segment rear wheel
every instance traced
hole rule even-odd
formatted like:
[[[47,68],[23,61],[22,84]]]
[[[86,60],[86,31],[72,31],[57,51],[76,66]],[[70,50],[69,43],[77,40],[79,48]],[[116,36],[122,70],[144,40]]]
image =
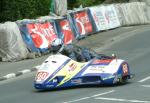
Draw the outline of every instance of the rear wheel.
[[[128,76],[123,76],[125,77],[119,78],[119,83],[122,84],[126,84],[128,81]]]

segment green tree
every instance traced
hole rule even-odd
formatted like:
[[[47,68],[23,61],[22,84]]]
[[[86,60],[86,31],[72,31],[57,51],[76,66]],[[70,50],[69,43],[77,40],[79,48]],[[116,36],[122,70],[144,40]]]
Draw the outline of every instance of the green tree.
[[[50,0],[41,0],[43,1],[39,0],[2,0],[1,2],[2,6],[1,4],[0,22],[11,21],[15,21],[21,19],[28,18],[30,19],[35,18],[39,16],[48,15],[49,11]]]
[[[41,16],[48,15],[50,10],[50,5],[52,0],[0,0],[0,22],[10,21],[14,21],[27,18],[28,19],[35,19],[37,17]],[[78,6],[83,5],[83,7],[94,6],[92,5],[97,5],[103,2],[105,0],[68,0],[68,9],[73,9],[75,7],[80,7]]]

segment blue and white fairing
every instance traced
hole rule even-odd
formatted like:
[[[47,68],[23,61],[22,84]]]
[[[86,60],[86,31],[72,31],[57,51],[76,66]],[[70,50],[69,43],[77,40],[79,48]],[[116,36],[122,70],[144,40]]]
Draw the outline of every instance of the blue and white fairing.
[[[129,72],[128,65],[124,60],[118,59],[111,59],[107,60],[95,60],[86,68],[85,69],[80,75],[82,77],[89,77],[89,78],[93,76],[101,78],[99,79],[99,83],[101,84],[114,84],[118,82],[118,78],[120,77],[120,79],[123,75],[125,75],[123,76],[128,75]],[[127,71],[126,69],[123,73],[122,65],[127,65],[127,69],[126,67]]]
[[[45,60],[38,70],[37,73],[35,80],[34,85],[36,89],[50,89],[54,88],[67,87],[79,85],[98,84],[115,84],[119,82],[124,77],[130,78],[130,73],[128,64],[123,60],[119,59],[115,59],[111,58],[107,59],[97,59],[95,58],[87,62],[81,63],[73,60],[66,56],[59,54],[55,54],[57,55],[52,55]]]

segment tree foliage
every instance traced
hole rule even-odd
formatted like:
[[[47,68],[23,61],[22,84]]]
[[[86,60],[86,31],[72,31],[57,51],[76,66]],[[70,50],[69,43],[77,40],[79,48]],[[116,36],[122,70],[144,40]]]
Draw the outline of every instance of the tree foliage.
[[[53,0],[0,0],[0,22],[10,21],[14,21],[23,19],[27,18],[28,19],[35,19],[37,17],[41,16],[48,15],[50,10],[49,11],[50,7],[50,2]],[[68,9],[72,9],[76,7],[79,7],[81,5],[84,7],[95,5],[97,5],[104,1],[105,0],[67,0],[68,2]]]
[[[39,0],[2,0],[1,3],[1,9],[0,18],[0,22],[9,21],[14,21],[26,18],[33,19],[31,18],[36,18],[36,17],[44,15],[48,15],[49,12],[50,0],[41,0],[43,1]]]

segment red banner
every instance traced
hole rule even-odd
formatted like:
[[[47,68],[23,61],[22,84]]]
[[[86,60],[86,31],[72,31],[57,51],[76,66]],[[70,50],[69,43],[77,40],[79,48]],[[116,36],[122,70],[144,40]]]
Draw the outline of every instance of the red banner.
[[[60,21],[60,24],[62,32],[64,35],[64,44],[68,44],[72,43],[72,42],[74,38],[73,32],[72,32],[69,21],[67,20],[64,20]]]
[[[56,38],[57,38],[57,36],[55,32],[54,28],[52,24],[48,22],[44,23],[41,24],[39,23],[31,24],[27,24],[27,26],[29,33],[31,36],[34,43],[35,47],[43,49],[41,48],[48,48],[53,40]]]
[[[88,16],[87,11],[81,11],[83,12],[79,12],[74,14],[75,20],[77,24],[79,31],[80,35],[84,35],[88,33],[91,33],[93,31],[91,22],[90,21]]]

